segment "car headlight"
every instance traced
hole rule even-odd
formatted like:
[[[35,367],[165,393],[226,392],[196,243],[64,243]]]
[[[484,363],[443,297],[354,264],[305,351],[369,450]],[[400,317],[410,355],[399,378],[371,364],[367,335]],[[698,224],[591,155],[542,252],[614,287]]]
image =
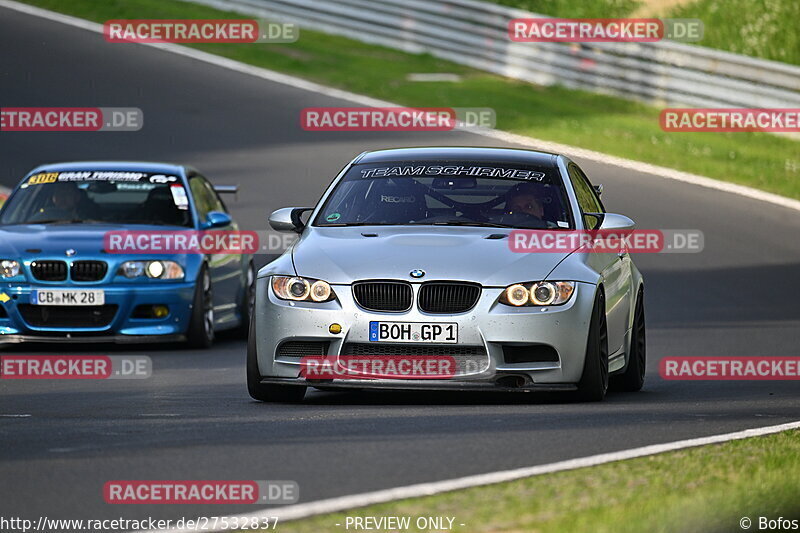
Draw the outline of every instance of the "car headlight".
[[[555,282],[543,281],[541,282],[531,282],[514,284],[506,287],[501,295],[500,300],[501,303],[517,307],[528,306],[538,306],[561,305],[569,301],[574,291],[575,283],[567,281],[559,281]]]
[[[149,278],[158,279],[166,279],[171,280],[184,278],[184,270],[179,264],[173,261],[153,260],[151,261],[128,261],[122,264],[118,271],[119,274],[131,279],[145,276]]]
[[[0,278],[9,278],[18,276],[20,272],[20,265],[18,261],[14,260],[0,260]]]
[[[299,301],[326,302],[334,299],[335,295],[330,285],[326,281],[305,278],[297,276],[273,276],[271,281],[273,292],[278,298],[286,300]]]

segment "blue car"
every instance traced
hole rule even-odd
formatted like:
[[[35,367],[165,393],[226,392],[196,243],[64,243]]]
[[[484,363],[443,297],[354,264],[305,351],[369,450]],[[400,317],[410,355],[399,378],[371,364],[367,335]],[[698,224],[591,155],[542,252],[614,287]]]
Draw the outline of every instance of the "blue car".
[[[117,162],[77,162],[39,166],[23,178],[0,209],[0,343],[41,342],[138,342],[185,341],[194,348],[211,347],[217,331],[236,328],[245,335],[254,299],[255,271],[251,254],[229,248],[211,251],[155,245],[154,235],[239,235],[238,226],[217,193],[235,192],[236,186],[212,186],[206,178],[190,167],[155,163]],[[110,238],[148,236],[149,241],[125,240],[130,244],[150,243],[144,248],[109,247]]]

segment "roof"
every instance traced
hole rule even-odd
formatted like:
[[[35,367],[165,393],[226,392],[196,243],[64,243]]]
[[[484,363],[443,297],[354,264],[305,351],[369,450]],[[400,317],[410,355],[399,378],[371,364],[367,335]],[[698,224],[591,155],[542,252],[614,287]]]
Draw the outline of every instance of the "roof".
[[[528,164],[549,167],[555,167],[558,154],[530,150],[506,148],[464,147],[421,147],[417,148],[403,148],[380,150],[363,153],[352,162],[356,164],[365,164],[410,161],[463,161]]]

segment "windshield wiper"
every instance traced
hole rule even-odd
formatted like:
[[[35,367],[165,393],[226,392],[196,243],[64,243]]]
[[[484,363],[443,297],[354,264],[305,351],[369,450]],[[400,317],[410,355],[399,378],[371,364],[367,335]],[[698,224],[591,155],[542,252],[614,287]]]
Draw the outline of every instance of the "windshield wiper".
[[[485,227],[504,228],[513,229],[513,226],[506,225],[495,223],[489,222],[467,221],[463,221],[456,220],[452,221],[441,221],[429,223],[432,225],[453,226],[462,226]],[[424,224],[423,222],[418,224]]]
[[[103,221],[91,219],[44,219],[46,220],[27,221],[23,223],[28,224],[67,224],[90,223],[102,223]]]

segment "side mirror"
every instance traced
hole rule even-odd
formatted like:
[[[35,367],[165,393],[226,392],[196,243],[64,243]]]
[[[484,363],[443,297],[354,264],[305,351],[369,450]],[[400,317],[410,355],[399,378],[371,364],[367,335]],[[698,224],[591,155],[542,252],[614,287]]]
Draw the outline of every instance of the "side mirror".
[[[204,229],[213,228],[218,228],[227,226],[232,223],[232,218],[228,214],[218,211],[212,211],[207,214],[205,223],[203,225]]]
[[[634,230],[637,224],[631,219],[623,215],[610,213],[606,213],[602,221],[599,230]]]
[[[269,217],[269,223],[272,228],[277,231],[301,233],[305,227],[305,223],[300,218],[303,213],[315,209],[312,207],[291,207],[275,210]]]

